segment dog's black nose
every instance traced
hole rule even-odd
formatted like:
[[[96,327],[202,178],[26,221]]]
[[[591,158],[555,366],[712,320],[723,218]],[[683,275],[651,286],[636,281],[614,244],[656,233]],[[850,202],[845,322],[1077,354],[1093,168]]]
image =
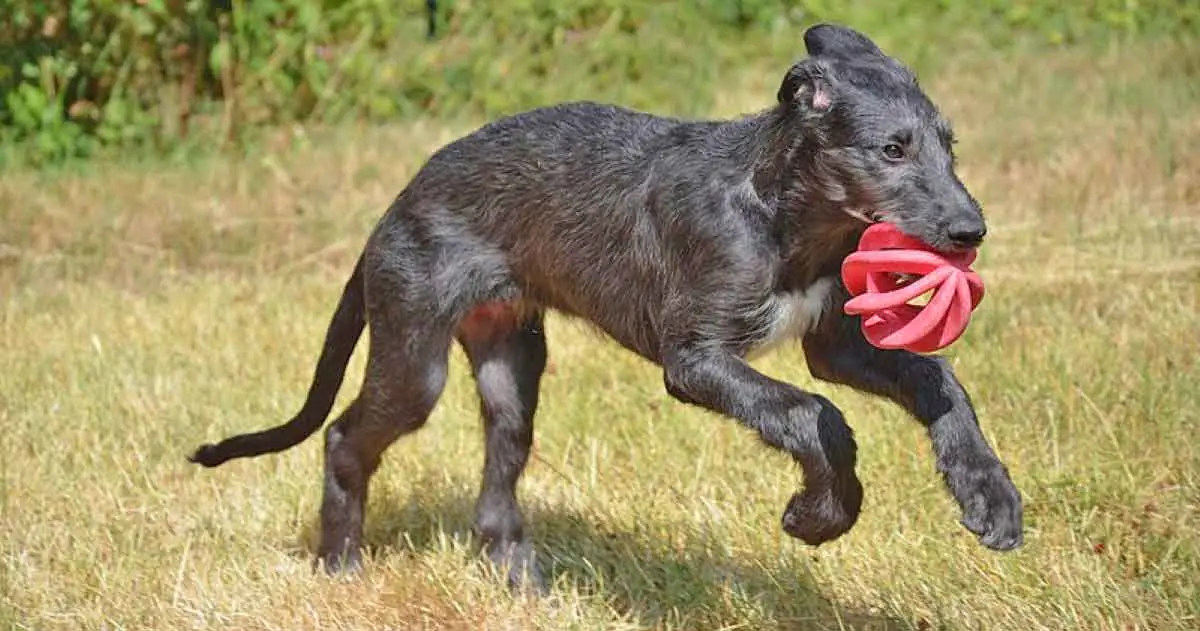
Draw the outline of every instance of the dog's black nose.
[[[969,247],[973,247],[979,245],[983,240],[987,232],[986,224],[979,219],[971,218],[954,221],[948,228],[947,235],[950,241],[956,246]]]

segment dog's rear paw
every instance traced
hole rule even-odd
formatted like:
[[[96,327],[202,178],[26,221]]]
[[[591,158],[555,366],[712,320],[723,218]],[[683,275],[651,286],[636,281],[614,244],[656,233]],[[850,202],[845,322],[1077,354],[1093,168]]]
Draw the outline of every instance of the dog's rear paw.
[[[998,551],[1014,550],[1023,544],[1023,513],[1022,500],[1003,465],[997,462],[983,467],[960,466],[949,469],[948,475],[953,491],[963,510],[962,525],[977,536],[981,544],[990,549]]]
[[[314,570],[321,571],[330,578],[352,579],[362,574],[363,566],[361,554],[357,552],[344,552],[340,553],[327,553],[319,554],[314,560]]]
[[[495,567],[506,574],[508,587],[514,592],[538,596],[547,596],[550,590],[538,564],[535,549],[529,541],[521,541],[502,545],[495,545],[489,553],[489,558]]]
[[[817,546],[840,537],[851,529],[856,522],[860,512],[863,490],[860,482],[855,477],[840,485],[844,487],[838,492],[832,488],[820,490],[809,488],[791,498],[782,518],[782,528],[791,536],[799,539],[812,546]]]

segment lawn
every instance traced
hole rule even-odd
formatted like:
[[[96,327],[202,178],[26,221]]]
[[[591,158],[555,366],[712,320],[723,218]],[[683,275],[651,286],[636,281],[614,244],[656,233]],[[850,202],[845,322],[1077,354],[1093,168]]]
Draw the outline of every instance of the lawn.
[[[476,555],[469,532],[483,452],[473,387],[457,350],[450,384],[427,428],[393,446],[373,484],[366,525],[370,556],[363,578],[341,582],[310,571],[321,479],[319,436],[284,454],[202,470],[184,459],[197,444],[284,421],[302,402],[329,316],[370,226],[431,151],[470,129],[469,124],[430,120],[387,126],[278,131],[251,158],[107,163],[48,171],[16,170],[0,176],[0,406],[3,518],[0,524],[0,624],[28,629],[1179,629],[1200,627],[1200,456],[1193,443],[1200,412],[1200,43],[1192,41],[1015,53],[977,51],[941,66],[922,82],[957,125],[961,174],[990,217],[990,236],[977,264],[989,291],[965,337],[946,352],[975,400],[984,428],[1026,499],[1026,545],[1008,555],[987,551],[957,523],[959,511],[941,486],[924,432],[893,405],[811,380],[797,344],[757,361],[764,371],[832,397],[857,431],[866,497],[859,525],[838,541],[812,550],[782,533],[778,517],[800,478],[794,465],[733,423],[673,401],[663,392],[660,372],[577,323],[554,317],[548,324],[552,369],[545,380],[534,456],[519,490],[533,534],[554,582],[552,599],[511,598]],[[730,79],[712,114],[726,116],[769,106],[784,67],[751,67]],[[360,345],[338,404],[345,405],[359,384],[364,354]]]

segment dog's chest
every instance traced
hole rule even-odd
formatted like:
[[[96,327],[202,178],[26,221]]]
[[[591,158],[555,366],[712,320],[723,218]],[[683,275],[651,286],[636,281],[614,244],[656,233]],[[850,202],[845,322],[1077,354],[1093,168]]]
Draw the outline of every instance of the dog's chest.
[[[834,279],[830,277],[819,278],[805,289],[786,293],[773,294],[763,306],[763,323],[761,337],[755,341],[747,354],[748,357],[758,356],[787,341],[798,339],[817,325],[828,307],[834,285]]]

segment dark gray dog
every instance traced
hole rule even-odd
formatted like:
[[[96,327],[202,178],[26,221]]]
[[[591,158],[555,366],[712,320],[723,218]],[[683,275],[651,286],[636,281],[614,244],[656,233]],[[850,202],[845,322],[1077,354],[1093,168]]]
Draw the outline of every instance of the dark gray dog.
[[[847,294],[839,279],[840,265],[870,221],[886,220],[941,250],[976,247],[986,232],[981,210],[954,172],[951,129],[905,67],[864,36],[844,27],[818,24],[803,35],[809,56],[789,68],[771,109],[739,120],[703,122],[666,119],[606,105],[579,103],[537,109],[493,122],[436,152],[395,200],[372,233],[336,308],[304,407],[285,425],[200,447],[191,460],[206,466],[287,449],[314,433],[328,416],[357,340],[369,321],[369,356],[362,392],[327,430],[319,557],[330,570],[358,567],[368,482],[388,445],[423,426],[446,384],[448,351],[456,338],[470,358],[485,423],[486,455],[475,528],[493,560],[509,568],[510,581],[541,583],[514,492],[530,451],[541,376],[548,356],[542,318],[549,308],[589,321],[621,345],[662,367],[666,391],[675,398],[736,420],[800,463],[806,484],[782,514],[783,530],[813,546],[849,531],[860,513],[862,487],[855,473],[856,442],[840,411],[828,399],[765,376],[745,360],[779,341],[800,338],[813,375],[896,401],[928,428],[940,473],[963,512],[962,524],[993,550],[1011,550],[1022,543],[1022,503],[1011,477],[981,433],[969,397],[944,359],[878,349],[865,342],[857,320],[840,312]]]

